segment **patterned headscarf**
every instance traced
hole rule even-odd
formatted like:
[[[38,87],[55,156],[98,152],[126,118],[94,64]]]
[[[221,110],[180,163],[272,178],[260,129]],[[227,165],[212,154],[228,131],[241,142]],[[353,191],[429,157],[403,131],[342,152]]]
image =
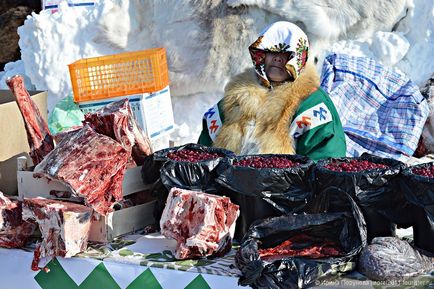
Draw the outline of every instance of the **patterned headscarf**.
[[[263,85],[270,88],[271,84],[266,75],[265,70],[265,52],[278,52],[289,53],[290,55],[286,64],[285,67],[287,71],[292,77],[294,81],[303,70],[308,58],[309,43],[306,35],[299,27],[292,23],[284,21],[280,21],[272,24],[263,30],[258,39],[253,44],[249,46],[249,50],[256,72],[260,79]]]

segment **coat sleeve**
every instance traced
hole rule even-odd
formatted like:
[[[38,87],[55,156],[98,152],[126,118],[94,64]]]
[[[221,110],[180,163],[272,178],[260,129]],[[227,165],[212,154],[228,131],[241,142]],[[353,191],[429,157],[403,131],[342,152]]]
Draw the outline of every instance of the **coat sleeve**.
[[[307,156],[313,160],[318,160],[327,158],[332,157],[344,157],[346,153],[346,144],[344,135],[336,131],[335,123],[331,122],[318,127],[304,134],[297,140],[296,153],[298,154]]]
[[[219,102],[205,112],[202,121],[202,130],[197,143],[208,146],[212,146],[215,139],[219,132],[224,121],[224,116],[222,108],[222,99]]]
[[[335,108],[333,103],[326,93],[319,89],[305,100],[300,106],[291,125],[290,131],[296,140],[296,153],[307,156],[312,159],[317,160],[332,157],[344,157],[346,154],[346,143],[345,136],[339,116]]]

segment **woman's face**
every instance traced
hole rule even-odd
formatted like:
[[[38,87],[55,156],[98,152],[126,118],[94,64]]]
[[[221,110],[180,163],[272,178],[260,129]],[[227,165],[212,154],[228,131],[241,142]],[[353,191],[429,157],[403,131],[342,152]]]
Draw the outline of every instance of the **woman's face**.
[[[265,72],[269,80],[276,82],[280,82],[288,80],[292,77],[287,71],[285,67],[289,57],[289,53],[282,53],[266,52],[264,61],[265,67]]]

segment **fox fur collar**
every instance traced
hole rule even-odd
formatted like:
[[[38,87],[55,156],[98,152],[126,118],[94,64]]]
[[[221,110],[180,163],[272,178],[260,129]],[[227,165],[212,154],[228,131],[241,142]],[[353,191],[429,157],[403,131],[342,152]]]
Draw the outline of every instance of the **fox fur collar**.
[[[293,82],[289,82],[276,86],[271,90],[260,85],[256,75],[254,69],[249,69],[233,78],[226,86],[222,105],[224,118],[224,122],[221,129],[214,142],[214,146],[226,148],[238,154],[264,154],[268,153],[283,154],[295,154],[294,140],[289,134],[289,128],[294,115],[300,104],[319,87],[319,77],[313,64],[307,64],[302,74]],[[245,143],[251,143],[247,147]]]

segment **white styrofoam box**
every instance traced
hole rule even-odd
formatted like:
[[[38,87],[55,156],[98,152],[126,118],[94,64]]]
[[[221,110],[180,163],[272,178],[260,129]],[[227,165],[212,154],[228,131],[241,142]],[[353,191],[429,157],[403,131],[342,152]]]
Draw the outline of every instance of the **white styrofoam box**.
[[[89,236],[89,241],[102,242],[111,242],[115,237],[135,231],[154,223],[153,211],[155,204],[155,199],[148,202],[131,207],[111,212],[104,216],[95,213],[96,218],[92,218]],[[28,171],[30,164],[30,160],[26,157],[19,157],[17,160],[17,166],[18,192],[20,199],[29,198],[41,197],[59,199],[65,201],[82,201],[82,198],[73,196],[69,188],[59,181],[55,180],[49,180],[46,178],[35,178],[32,171]],[[137,192],[149,190],[153,185],[144,185],[141,179],[141,167],[137,167],[126,170],[123,182],[123,197]]]
[[[23,197],[30,198],[38,197],[51,198],[55,198],[70,199],[72,202],[78,198],[71,195],[71,189],[61,182],[56,180],[50,180],[43,177],[39,178],[35,178],[32,171],[17,170],[18,190],[18,194],[22,199]],[[149,189],[150,185],[143,184],[141,177],[141,167],[136,167],[125,170],[125,173],[122,185],[123,193],[123,197],[131,194]]]
[[[62,2],[66,1],[69,7],[93,7],[97,1],[95,0],[43,0],[42,3],[42,9],[45,10],[49,10],[53,13],[57,12],[60,2]]]
[[[145,132],[151,141],[155,140],[172,132],[174,128],[174,120],[169,85],[163,89],[155,92],[131,95],[105,99],[101,100],[82,102],[78,104],[83,113],[93,112],[103,107],[112,102],[127,98],[128,98],[132,111],[137,122]]]
[[[109,213],[105,216],[102,216],[97,220],[92,219],[88,240],[96,242],[109,242],[118,236],[130,233],[143,228],[154,223],[153,211],[156,201],[154,200],[149,202]]]
[[[115,237],[135,231],[154,223],[153,213],[155,204],[155,200],[108,213],[105,217],[95,213],[98,218],[92,218],[88,241],[103,242],[111,242]],[[18,171],[18,191],[20,199],[27,198],[34,198],[38,197],[53,198],[65,201],[82,201],[82,198],[71,196],[70,189],[60,182],[55,180],[49,180],[45,178],[34,178],[32,171]],[[140,175],[140,167],[127,170],[123,184],[124,196],[136,192],[143,191],[145,187],[142,183]],[[53,193],[54,191],[58,192],[58,198]],[[64,197],[60,196],[64,191]]]

